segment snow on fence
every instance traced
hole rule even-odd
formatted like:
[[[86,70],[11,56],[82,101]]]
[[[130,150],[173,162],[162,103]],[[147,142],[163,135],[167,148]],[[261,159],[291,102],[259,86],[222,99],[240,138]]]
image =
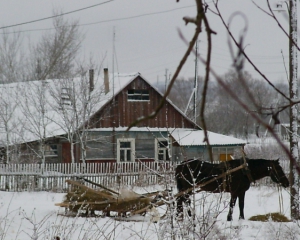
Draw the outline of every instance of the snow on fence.
[[[26,164],[0,164],[0,191],[12,191],[16,192],[21,191],[46,191],[67,192],[69,187],[65,180],[70,179],[77,180],[80,178],[84,178],[103,185],[107,187],[126,186],[146,186],[158,184],[164,185],[169,184],[174,185],[175,181],[174,170],[177,163],[169,162],[129,162],[125,163],[73,163]],[[262,186],[266,185],[271,186],[276,186],[269,177],[256,181],[255,186]],[[287,175],[288,173],[289,161],[280,162]],[[85,183],[89,188],[94,188],[95,186],[89,183]]]
[[[159,184],[164,184],[169,183],[174,180],[174,168],[176,164],[171,162],[131,162],[129,163],[72,163],[26,164],[0,164],[0,190],[5,191],[49,191],[66,192],[69,187],[65,181],[66,179],[73,179],[84,178],[103,185],[109,187],[118,185],[122,186],[131,185],[137,185],[141,186]],[[88,187],[94,187],[93,185]]]

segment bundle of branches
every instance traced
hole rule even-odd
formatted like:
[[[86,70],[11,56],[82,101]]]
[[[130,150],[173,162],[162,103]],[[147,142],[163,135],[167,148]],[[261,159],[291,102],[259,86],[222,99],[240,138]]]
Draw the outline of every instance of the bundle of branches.
[[[67,193],[63,202],[55,204],[57,206],[68,208],[67,209],[72,212],[77,212],[83,209],[87,213],[97,211],[101,211],[108,216],[110,211],[117,212],[119,215],[124,214],[124,215],[128,212],[133,212],[144,208],[150,205],[152,199],[150,195],[141,195],[134,192],[123,188],[120,192],[116,192],[110,189],[106,188],[103,190],[96,190],[88,187],[78,181],[66,180],[68,184],[72,185],[71,191]],[[100,185],[98,184],[94,183],[96,185]]]

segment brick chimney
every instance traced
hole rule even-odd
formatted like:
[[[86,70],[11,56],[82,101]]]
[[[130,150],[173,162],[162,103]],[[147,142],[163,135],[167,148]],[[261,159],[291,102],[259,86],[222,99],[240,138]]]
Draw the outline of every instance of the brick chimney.
[[[109,81],[108,68],[104,68],[104,80],[105,94],[106,94],[110,91],[109,88]]]

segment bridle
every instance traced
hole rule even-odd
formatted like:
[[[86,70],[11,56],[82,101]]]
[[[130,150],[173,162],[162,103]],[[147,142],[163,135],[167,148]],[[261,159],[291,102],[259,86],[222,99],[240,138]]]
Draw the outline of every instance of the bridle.
[[[285,177],[287,177],[283,174],[284,175],[280,176],[279,175],[274,162],[272,160],[271,166],[267,168],[269,168],[269,172],[270,176],[272,176],[279,182],[277,183],[281,183],[280,180]]]

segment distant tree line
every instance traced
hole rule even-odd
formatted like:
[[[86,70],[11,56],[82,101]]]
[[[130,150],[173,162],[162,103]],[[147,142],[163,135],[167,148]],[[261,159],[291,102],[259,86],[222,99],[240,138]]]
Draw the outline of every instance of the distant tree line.
[[[263,137],[267,134],[266,129],[249,116],[249,113],[243,110],[235,100],[220,86],[213,80],[209,82],[205,112],[205,119],[208,130],[219,133],[247,139],[252,135],[259,137]],[[280,109],[280,107],[288,104],[286,100],[265,81],[253,78],[249,73],[245,71],[239,74],[235,71],[228,71],[222,78],[228,87],[233,90],[246,105],[262,119],[273,126],[280,123],[289,123],[289,113],[288,109]],[[194,106],[192,102],[188,104],[194,85],[194,78],[185,79],[181,78],[176,80],[169,96],[169,99],[192,119],[194,114],[193,110]],[[197,123],[200,124],[199,113],[200,105],[202,100],[203,82],[203,77],[198,77],[197,104]],[[274,86],[288,96],[289,87],[287,82],[277,82]],[[158,85],[158,89],[163,93],[165,88],[163,85]],[[274,116],[278,110],[279,114]]]

